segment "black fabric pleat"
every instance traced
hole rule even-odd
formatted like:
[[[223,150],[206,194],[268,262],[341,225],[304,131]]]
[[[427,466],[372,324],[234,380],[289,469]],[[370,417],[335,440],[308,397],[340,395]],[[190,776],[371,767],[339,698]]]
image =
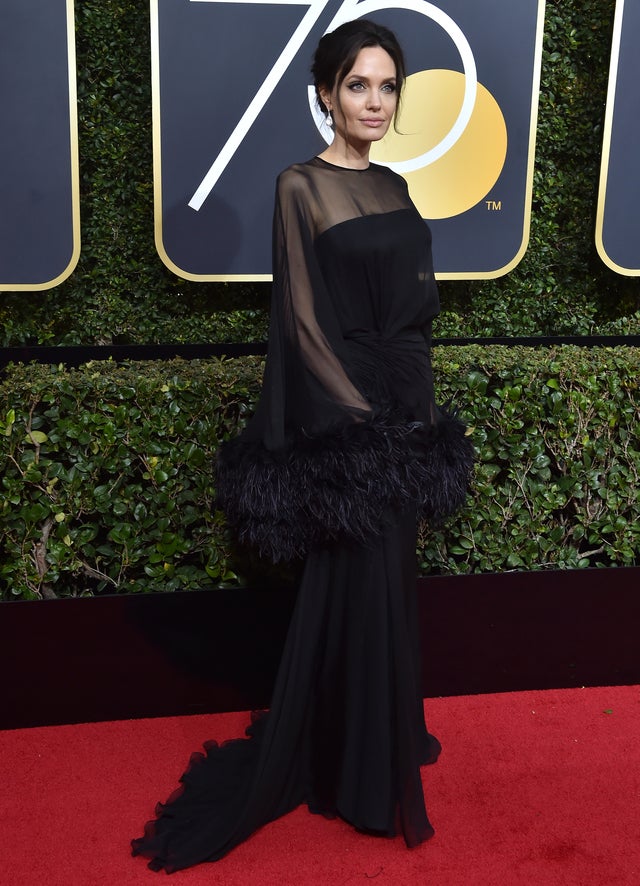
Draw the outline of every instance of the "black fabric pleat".
[[[415,585],[415,510],[391,522],[375,546],[331,545],[312,552],[307,559],[269,713],[255,718],[246,738],[219,745],[209,742],[205,754],[194,754],[179,790],[157,811],[158,818],[146,826],[145,836],[133,842],[134,853],[148,857],[151,869],[173,871],[204,861],[216,860],[265,824],[307,801],[310,810],[330,817],[339,816],[363,831],[389,836],[401,832],[409,846],[419,844],[434,833],[426,814],[419,766],[436,760],[441,746],[425,728],[421,695]]]

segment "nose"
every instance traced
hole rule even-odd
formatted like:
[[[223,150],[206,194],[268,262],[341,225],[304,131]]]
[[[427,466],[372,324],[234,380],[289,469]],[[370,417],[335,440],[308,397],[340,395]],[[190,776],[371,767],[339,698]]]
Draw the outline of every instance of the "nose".
[[[371,109],[377,109],[381,106],[381,102],[380,97],[377,90],[370,90],[368,96],[367,107]]]

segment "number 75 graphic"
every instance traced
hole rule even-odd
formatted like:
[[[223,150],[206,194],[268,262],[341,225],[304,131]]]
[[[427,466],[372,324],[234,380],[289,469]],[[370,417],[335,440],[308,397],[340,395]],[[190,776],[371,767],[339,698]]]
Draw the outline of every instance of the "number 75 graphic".
[[[327,33],[349,20],[363,17],[382,10],[395,9],[411,11],[431,19],[445,30],[454,43],[461,57],[465,79],[464,97],[457,117],[446,135],[429,150],[407,160],[385,163],[399,173],[410,172],[428,166],[447,153],[460,138],[470,121],[476,101],[477,89],[477,75],[474,57],[467,38],[452,18],[434,4],[425,0],[345,0],[327,28]],[[328,4],[331,0],[189,0],[195,3],[230,3],[272,5],[295,5],[307,7],[307,11],[242,115],[234,129],[187,204],[197,212],[201,208],[247,135],[265,105]],[[315,108],[313,87],[309,87],[309,98],[311,110],[318,128],[326,139],[330,141],[330,136],[322,125],[322,117]]]
[[[372,147],[371,162],[388,166],[405,178],[412,200],[434,233],[436,273],[440,279],[482,279],[499,276],[515,266],[527,248],[545,0],[493,0],[487,4],[472,0],[202,0],[151,0],[154,101],[154,162],[156,242],[160,256],[170,269],[191,280],[269,280],[271,267],[270,225],[273,182],[281,169],[318,150],[318,135],[329,143],[333,136],[318,108],[307,70],[310,43],[346,21],[365,17],[390,23],[402,42],[409,67],[398,126]]]

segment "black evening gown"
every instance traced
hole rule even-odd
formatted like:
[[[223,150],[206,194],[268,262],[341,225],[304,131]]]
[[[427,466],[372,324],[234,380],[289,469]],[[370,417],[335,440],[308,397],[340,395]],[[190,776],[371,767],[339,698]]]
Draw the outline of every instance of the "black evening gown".
[[[401,832],[410,847],[433,835],[425,808],[419,766],[436,760],[441,746],[425,727],[422,704],[415,588],[416,519],[439,520],[456,510],[464,500],[472,467],[472,449],[461,422],[435,405],[429,350],[432,320],[440,308],[433,273],[429,229],[411,202],[404,179],[373,163],[365,170],[344,169],[316,158],[285,170],[278,179],[274,219],[274,283],[269,347],[262,394],[255,415],[240,436],[222,446],[217,467],[218,500],[240,539],[274,561],[305,557],[302,578],[269,712],[254,717],[245,739],[205,745],[205,754],[194,754],[180,786],[133,845],[134,853],[146,856],[152,869],[171,871],[219,858],[266,823],[306,801],[311,811],[341,817],[363,831],[389,836]]]

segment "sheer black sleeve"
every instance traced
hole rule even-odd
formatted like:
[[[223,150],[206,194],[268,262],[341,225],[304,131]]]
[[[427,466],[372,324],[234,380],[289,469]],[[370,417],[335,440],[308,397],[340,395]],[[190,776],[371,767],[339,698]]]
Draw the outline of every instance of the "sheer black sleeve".
[[[312,225],[312,207],[307,183],[292,172],[279,178],[275,205],[273,231],[273,264],[274,284],[272,308],[276,325],[282,328],[284,339],[279,345],[284,351],[287,382],[293,394],[290,405],[293,412],[297,404],[306,406],[305,415],[315,428],[325,426],[348,415],[361,420],[370,414],[371,409],[364,396],[355,386],[337,354],[342,342],[342,333],[331,303],[313,248]],[[300,380],[299,372],[303,379],[301,392],[295,389]]]

